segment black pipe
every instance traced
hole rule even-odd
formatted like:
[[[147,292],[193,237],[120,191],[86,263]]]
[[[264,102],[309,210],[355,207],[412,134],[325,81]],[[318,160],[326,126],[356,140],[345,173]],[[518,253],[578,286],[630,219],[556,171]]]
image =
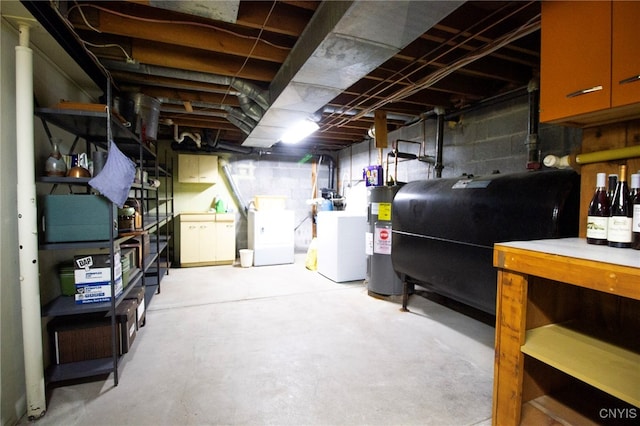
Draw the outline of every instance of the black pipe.
[[[443,162],[443,144],[444,122],[445,121],[444,108],[437,108],[437,121],[436,142],[435,167],[434,165],[435,173],[435,178],[442,178],[442,171],[444,167]]]
[[[534,79],[530,81],[528,88],[528,104],[529,108],[528,123],[528,132],[526,144],[528,153],[526,168],[530,170],[537,170],[541,168],[539,144],[538,141],[539,114],[539,85],[537,80]]]
[[[481,108],[491,106],[524,96],[526,94],[527,88],[523,87],[496,96],[479,101],[468,107],[450,113],[445,116],[445,121],[453,121],[462,115],[472,112]]]
[[[334,190],[335,176],[335,163],[334,159],[330,156],[323,155],[325,156],[323,157],[328,157],[329,161],[327,167],[328,165],[328,174],[329,172],[328,181],[328,188],[332,190]]]

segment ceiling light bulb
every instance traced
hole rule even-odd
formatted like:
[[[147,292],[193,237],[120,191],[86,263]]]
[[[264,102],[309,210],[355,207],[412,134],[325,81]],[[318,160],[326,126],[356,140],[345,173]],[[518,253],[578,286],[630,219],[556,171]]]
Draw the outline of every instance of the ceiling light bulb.
[[[306,137],[315,131],[319,128],[318,124],[312,121],[308,120],[302,120],[292,125],[283,135],[280,140],[284,143],[294,143],[298,142]]]

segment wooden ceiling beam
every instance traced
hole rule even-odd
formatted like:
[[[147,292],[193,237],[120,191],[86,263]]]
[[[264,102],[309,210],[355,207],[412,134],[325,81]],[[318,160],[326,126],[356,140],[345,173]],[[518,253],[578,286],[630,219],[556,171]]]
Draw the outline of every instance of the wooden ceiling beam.
[[[273,2],[261,1],[241,1],[238,13],[236,24],[252,28],[263,29],[272,32],[297,37],[299,37],[314,12],[284,3],[277,3],[272,11]]]
[[[143,91],[146,95],[158,98],[178,99],[182,101],[195,101],[206,102],[212,104],[222,104],[222,103],[234,106],[238,105],[237,96],[225,96],[222,94],[215,93],[193,92],[175,90],[168,88],[154,86],[152,87],[145,87]]]
[[[173,89],[182,92],[193,92],[189,95],[193,100],[201,93],[217,94],[222,95],[228,92],[227,99],[228,103],[238,105],[237,98],[233,89],[229,89],[229,86],[210,84],[192,81],[142,74],[132,73],[117,71],[111,71],[112,76],[118,81],[121,89],[125,86],[149,87],[148,88],[156,87],[168,89]]]
[[[143,24],[137,17],[127,17],[100,10],[97,28],[103,33],[102,37],[108,34],[169,44],[174,44],[208,51],[253,58],[266,61],[281,63],[285,60],[292,46],[274,46],[262,40],[256,41],[255,37],[238,33],[234,34],[213,23],[209,27],[195,21],[193,25],[181,24],[176,24],[169,21],[165,22],[144,21]],[[79,12],[70,14],[73,25],[83,29],[89,29],[84,23]]]
[[[132,50],[132,56],[141,63],[160,66],[215,74],[265,82],[271,82],[279,68],[278,64],[252,60],[246,61],[240,57],[224,55],[198,49],[186,48],[175,45],[170,45],[139,40],[134,40]]]

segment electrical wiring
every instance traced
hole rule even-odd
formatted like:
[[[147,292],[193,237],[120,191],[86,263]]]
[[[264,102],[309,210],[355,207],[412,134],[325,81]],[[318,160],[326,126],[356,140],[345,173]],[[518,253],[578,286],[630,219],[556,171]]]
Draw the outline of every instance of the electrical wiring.
[[[98,32],[102,32],[89,23],[81,9],[88,7],[125,18],[145,22],[175,25],[186,25],[207,28],[229,34],[233,36],[254,41],[241,66],[232,78],[235,80],[241,73],[252,56],[252,55],[260,42],[278,49],[287,50],[291,47],[278,45],[261,38],[266,29],[266,25],[273,12],[277,2],[274,0],[262,25],[257,36],[248,36],[213,25],[197,22],[173,20],[162,20],[149,18],[145,18],[119,12],[100,6],[93,4],[80,4],[76,3],[68,9],[69,14],[72,10],[77,9],[84,23],[92,30]],[[125,55],[128,61],[134,61],[124,48],[116,43],[112,44],[96,45],[82,40],[82,44],[96,48],[115,47],[119,48]],[[231,86],[229,86],[223,96],[222,103],[224,103],[227,97],[231,95]],[[66,22],[73,27],[69,21],[65,19]],[[98,59],[91,53],[96,60]]]
[[[106,44],[95,44],[87,41],[83,41],[84,44],[95,48],[106,48],[115,47],[120,49],[124,54],[128,62],[129,61],[133,61],[133,59],[122,46],[119,45],[114,43]]]
[[[80,14],[85,24],[91,29],[96,32],[101,33],[101,31],[90,24],[81,8],[77,3],[69,9],[69,11],[77,7]]]
[[[240,74],[243,70],[247,63],[251,57],[253,52],[257,46],[258,43],[265,29],[267,23],[274,9],[276,4],[276,0],[274,0],[264,21],[259,31],[258,37],[256,38],[254,43],[249,53],[245,58],[242,64],[236,73],[231,80],[235,80]],[[232,85],[228,86],[227,91],[224,95],[221,103],[224,103],[230,91],[231,91]]]
[[[352,121],[357,120],[389,103],[400,101],[413,94],[433,85],[455,71],[487,55],[517,39],[538,29],[540,24],[540,14],[533,18],[512,32],[499,39],[487,44],[480,49],[473,51],[467,56],[457,62],[443,66],[438,70],[414,83],[408,79],[413,75],[424,68],[431,66],[451,52],[466,45],[471,41],[479,39],[482,34],[506,20],[511,16],[530,6],[533,2],[523,3],[516,8],[496,21],[492,21],[493,15],[497,14],[503,10],[496,11],[495,13],[472,25],[467,30],[458,32],[449,39],[441,42],[435,48],[414,60],[404,68],[397,71],[351,101],[343,110],[360,110],[356,115],[339,114],[325,122],[320,132],[345,125]],[[408,81],[409,85],[397,91],[391,96],[379,96],[384,99],[372,105],[368,104],[364,108],[363,103],[389,90],[390,85],[397,84],[403,80]],[[485,20],[493,23],[487,26],[482,26]],[[480,31],[474,31],[475,27],[480,27]],[[462,40],[455,40],[461,37],[466,37]],[[511,6],[505,4],[505,9]]]
[[[260,39],[261,34],[265,27],[263,24],[260,33],[257,37],[244,35],[221,27],[209,24],[198,22],[174,20],[165,20],[140,17],[119,12],[100,6],[93,4],[77,4],[69,8],[69,12],[75,8],[81,9],[85,7],[89,7],[118,16],[139,21],[153,23],[177,25],[184,25],[201,27],[218,31],[237,37],[257,41],[278,49],[287,50],[292,49],[288,46],[283,46],[266,40]],[[268,19],[273,8],[269,11]],[[95,30],[91,25],[86,24],[91,28]]]
[[[85,51],[98,67],[102,70],[105,77],[110,81],[111,85],[117,88],[116,84],[111,74],[107,68],[101,63],[97,57],[91,50],[87,48],[87,42],[84,41],[75,30],[75,28],[71,22],[62,14],[57,6],[57,1],[53,0],[49,0],[50,5],[51,7],[61,20],[68,28]]]

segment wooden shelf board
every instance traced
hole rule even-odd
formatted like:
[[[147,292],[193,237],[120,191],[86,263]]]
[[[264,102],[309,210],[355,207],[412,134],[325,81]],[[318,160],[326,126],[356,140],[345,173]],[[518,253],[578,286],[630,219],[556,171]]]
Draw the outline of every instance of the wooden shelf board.
[[[521,348],[522,352],[599,389],[635,406],[640,406],[640,353],[625,349],[588,335],[575,331],[564,325],[552,324],[527,331],[525,343]]]
[[[559,400],[549,395],[543,395],[523,405],[521,421],[521,426],[536,426],[541,424],[552,425],[568,425],[597,426],[598,424],[566,404]]]

